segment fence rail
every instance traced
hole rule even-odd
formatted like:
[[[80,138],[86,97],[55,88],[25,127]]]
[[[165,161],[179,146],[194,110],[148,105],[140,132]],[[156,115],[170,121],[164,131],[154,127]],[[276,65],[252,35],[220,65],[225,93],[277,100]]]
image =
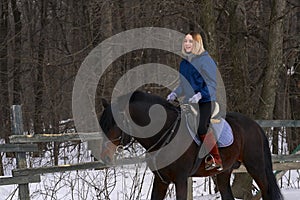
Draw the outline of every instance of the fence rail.
[[[17,144],[35,143],[52,142],[76,141],[88,141],[101,140],[103,139],[100,132],[93,132],[91,133],[74,133],[52,134],[46,134],[24,135],[13,135],[9,137],[10,141],[10,143]],[[262,127],[300,127],[300,120],[256,120],[257,123]]]
[[[87,141],[102,140],[102,137],[100,132],[95,132],[91,133],[73,133],[53,134],[45,134],[25,135],[13,135],[9,137],[11,143],[22,143],[20,144],[29,143],[36,143],[57,142],[76,141]]]
[[[32,176],[27,176],[11,177],[4,177],[0,178],[0,186],[5,185],[9,185],[16,184],[20,185],[20,184],[37,183],[39,183],[41,180],[40,175],[34,175]]]
[[[65,165],[31,168],[26,168],[26,152],[37,152],[38,148],[36,143],[56,142],[79,141],[90,141],[101,140],[103,139],[100,133],[96,132],[92,133],[75,133],[53,134],[45,134],[23,135],[23,126],[22,121],[21,106],[12,106],[12,124],[15,135],[10,137],[10,144],[0,144],[0,152],[16,152],[17,156],[17,169],[12,170],[13,177],[6,177],[0,178],[0,186],[4,185],[15,184],[19,184],[19,198],[23,200],[29,200],[29,192],[28,183],[35,183],[41,181],[41,174],[70,171],[92,169],[102,169],[124,165],[135,164],[139,162],[144,162],[145,158],[138,158],[118,160],[112,164],[106,164],[100,161],[83,163]],[[275,170],[284,172],[287,170],[296,169],[300,169],[300,154],[294,154],[290,155],[272,155],[273,169]],[[300,120],[255,120],[262,127],[300,127]],[[234,173],[242,173],[247,172],[242,164],[239,169],[234,170]]]
[[[76,164],[72,164],[53,166],[33,168],[21,169],[17,169],[13,170],[13,176],[17,177],[22,176],[31,176],[41,174],[51,173],[58,172],[63,172],[76,170],[97,169],[103,169],[111,167],[116,167],[124,165],[129,165],[136,164],[141,162],[145,162],[145,158],[134,158],[130,159],[125,159],[117,160],[115,163],[109,164],[104,163],[100,161],[81,163]],[[279,171],[289,170],[296,169],[300,169],[300,158],[300,154],[296,154],[292,155],[272,155],[273,169]],[[246,169],[242,164],[239,168],[234,170],[234,173],[244,173],[248,171]]]
[[[279,171],[283,171],[292,170],[300,169],[300,162],[284,162],[280,163],[273,163],[273,170]],[[246,169],[242,164],[239,168],[234,170],[233,172],[236,173],[246,173],[247,171]]]
[[[6,152],[4,153],[13,152],[38,152],[38,148],[37,144],[0,144],[0,152]]]
[[[300,127],[300,120],[256,120],[257,123],[262,127]]]

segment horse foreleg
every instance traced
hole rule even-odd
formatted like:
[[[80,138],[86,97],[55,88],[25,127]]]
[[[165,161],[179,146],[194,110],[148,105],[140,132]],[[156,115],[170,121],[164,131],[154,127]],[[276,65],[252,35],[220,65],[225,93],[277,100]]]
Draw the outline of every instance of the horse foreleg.
[[[187,177],[185,178],[183,178],[175,182],[176,192],[176,200],[187,200],[187,188],[188,186],[187,181]]]
[[[222,199],[223,200],[234,200],[234,199],[230,184],[230,177],[232,172],[231,168],[230,170],[227,170],[221,173],[216,176],[218,189],[219,189]]]
[[[161,178],[155,175],[154,179],[152,192],[151,199],[152,200],[163,200],[166,194],[169,184],[170,183],[167,183],[161,180]]]

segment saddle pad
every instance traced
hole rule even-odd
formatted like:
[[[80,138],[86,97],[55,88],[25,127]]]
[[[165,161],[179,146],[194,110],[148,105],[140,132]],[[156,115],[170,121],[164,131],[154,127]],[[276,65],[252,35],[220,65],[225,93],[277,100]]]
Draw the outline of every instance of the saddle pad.
[[[211,126],[214,132],[217,142],[218,147],[225,147],[230,146],[233,142],[234,139],[233,136],[232,130],[230,126],[226,120],[222,118],[221,118],[219,123],[211,123]],[[188,130],[188,131],[195,142],[199,145],[201,144],[201,142],[196,132],[191,124],[194,124],[192,120],[190,119],[193,119],[193,116],[186,115],[186,123]]]
[[[217,141],[218,147],[225,147],[230,146],[233,142],[233,135],[232,130],[229,124],[225,119],[221,118],[220,123],[217,123],[211,124],[212,127]]]

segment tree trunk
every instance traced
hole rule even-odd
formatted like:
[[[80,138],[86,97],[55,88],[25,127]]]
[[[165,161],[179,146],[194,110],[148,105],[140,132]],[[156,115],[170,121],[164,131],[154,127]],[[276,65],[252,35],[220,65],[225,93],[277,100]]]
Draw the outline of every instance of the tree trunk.
[[[16,0],[11,0],[11,4],[13,13],[14,23],[14,54],[13,59],[14,64],[13,75],[13,104],[16,105],[21,105],[21,86],[20,82],[21,74],[21,49],[22,51],[21,38],[22,32],[21,13],[18,8]]]
[[[216,20],[214,7],[216,2],[212,1],[201,0],[198,2],[196,2],[197,9],[195,10],[199,10],[199,14],[198,12],[196,16],[196,21],[198,21],[201,25],[203,29],[203,33],[202,34],[203,36],[205,49],[208,50],[209,54],[216,60],[217,60],[218,56],[216,36]]]
[[[285,8],[285,1],[281,1],[271,0],[271,14],[269,32],[268,45],[267,66],[265,71],[262,90],[260,98],[259,111],[258,109],[257,117],[261,119],[273,119],[276,95],[278,87],[279,81],[278,82],[280,68],[283,67],[283,62],[282,58],[283,54],[283,21],[282,16],[283,18],[283,12]]]
[[[10,129],[9,123],[10,119],[9,110],[9,102],[8,81],[8,70],[7,61],[8,53],[7,48],[8,26],[8,1],[4,1],[0,3],[0,36],[0,44],[2,44],[0,50],[0,114],[0,137],[5,139],[8,140]]]
[[[250,108],[249,104],[250,100],[249,80],[248,63],[248,53],[247,44],[248,40],[247,19],[245,6],[244,1],[232,1],[232,0],[228,2],[229,10],[229,19],[230,27],[229,25],[230,39],[229,45],[230,55],[229,62],[232,69],[231,73],[232,85],[232,92],[228,95],[234,111],[243,113],[248,115],[251,113],[248,109]],[[252,179],[249,174],[241,173],[240,174],[236,174],[232,185],[232,189],[233,193],[236,198],[247,199],[252,199]]]
[[[0,44],[2,44],[0,50],[0,138],[4,138],[7,142],[10,131],[10,124],[9,103],[8,81],[8,72],[7,61],[8,53],[7,48],[8,26],[8,1],[5,0],[0,2]],[[0,176],[4,175],[2,163],[2,153],[0,156]]]
[[[296,119],[294,120],[300,119],[300,109],[299,111],[300,99],[299,97],[300,93],[300,75],[299,71],[300,63],[300,54],[298,51],[298,58],[297,56],[293,65],[293,66],[298,69],[298,73],[294,73],[292,76],[290,81],[291,81],[289,88],[290,92],[290,96],[289,100],[292,119]],[[291,152],[296,149],[300,142],[299,133],[299,128],[293,128],[290,130],[292,130],[290,134],[287,136],[289,136],[288,141],[288,147],[290,152]],[[300,20],[300,15],[299,17],[299,22]]]
[[[230,29],[230,40],[229,44],[230,54],[229,62],[231,67],[232,67],[231,78],[233,82],[233,91],[231,91],[232,97],[230,100],[234,109],[234,111],[243,113],[248,115],[251,114],[249,103],[250,101],[249,77],[248,66],[248,50],[247,46],[248,44],[248,40],[247,19],[245,6],[244,1],[229,1]]]
[[[280,70],[283,66],[283,38],[284,34],[283,27],[283,17],[286,1],[281,1],[274,0],[270,1],[271,5],[271,11],[269,31],[268,42],[267,67],[266,67],[263,82],[259,105],[258,112],[256,116],[257,119],[268,119],[270,120],[274,118],[276,98],[279,88],[279,84],[283,84],[283,82],[279,82],[279,74]],[[272,143],[278,144],[278,133],[274,134]],[[277,151],[278,145],[275,145],[275,151]]]
[[[47,12],[47,0],[42,0],[40,6],[41,4],[40,17],[40,31],[38,47],[38,52],[37,50],[38,57],[38,61],[36,69],[36,78],[34,86],[35,102],[34,126],[34,133],[37,134],[42,133],[44,128],[43,125],[43,106],[44,84],[44,68],[45,46],[45,31]]]
[[[292,3],[287,6],[287,10],[292,10],[288,14],[287,24],[285,22],[285,33],[290,38],[285,43],[285,49],[286,49],[284,58],[285,60],[284,62],[286,66],[286,73],[283,73],[288,76],[286,88],[288,97],[286,96],[288,110],[287,115],[287,119],[296,119],[294,120],[300,119],[300,97],[299,99],[300,93],[300,55],[299,46],[298,48],[294,45],[300,42],[300,38],[296,36],[298,36],[300,32],[300,6],[298,9],[294,9],[294,6],[297,0],[293,0]],[[287,136],[288,148],[289,152],[293,152],[297,147],[300,143],[300,139],[299,128],[292,128],[287,132]],[[295,48],[289,48],[293,46]]]
[[[21,86],[22,88],[22,104],[23,118],[24,130],[30,132],[29,130],[33,130],[34,109],[35,105],[34,100],[35,98],[34,91],[35,74],[36,62],[32,61],[36,58],[35,46],[34,42],[38,37],[34,37],[36,32],[35,28],[37,27],[36,21],[38,20],[35,16],[36,10],[34,6],[33,7],[34,2],[29,1],[25,0],[21,0],[20,3],[20,7],[22,7],[22,58],[25,62],[22,63],[22,71],[23,69]]]

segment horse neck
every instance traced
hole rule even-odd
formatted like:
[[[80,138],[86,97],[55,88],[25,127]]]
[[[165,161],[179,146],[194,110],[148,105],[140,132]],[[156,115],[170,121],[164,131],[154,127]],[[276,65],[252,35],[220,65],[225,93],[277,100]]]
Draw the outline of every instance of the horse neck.
[[[136,137],[135,139],[147,150],[155,150],[162,146],[165,143],[168,136],[172,137],[172,135],[169,135],[173,128],[175,131],[176,121],[180,119],[177,117],[181,114],[175,110],[170,110],[172,109],[165,108],[167,115],[164,126],[163,127],[159,132],[150,137],[140,138]],[[144,114],[148,112],[150,106],[144,106],[138,109],[137,106],[139,105],[132,105],[131,111],[135,111],[136,112],[131,112],[131,116],[134,121],[136,121],[141,122],[139,123],[149,122],[147,123],[143,124],[144,126],[148,125],[148,123],[150,123],[150,119],[148,115]],[[143,122],[142,117],[143,115],[144,117],[145,122]]]

